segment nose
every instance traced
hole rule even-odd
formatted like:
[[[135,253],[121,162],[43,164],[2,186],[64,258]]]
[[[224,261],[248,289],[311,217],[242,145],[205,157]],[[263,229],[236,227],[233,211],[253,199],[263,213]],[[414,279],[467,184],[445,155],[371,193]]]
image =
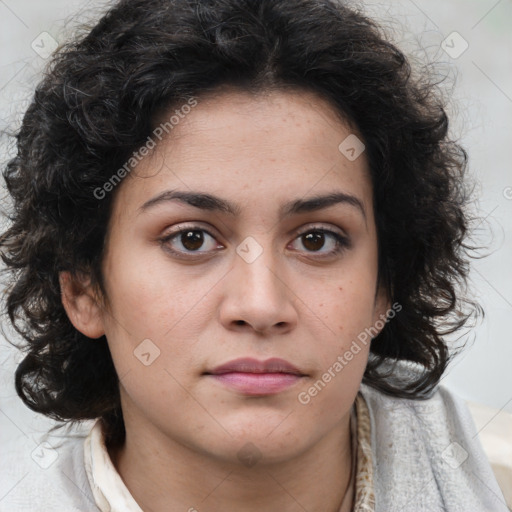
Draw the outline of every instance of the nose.
[[[271,249],[264,249],[262,253],[255,261],[249,262],[236,254],[232,269],[225,278],[225,293],[219,311],[221,322],[227,330],[250,331],[255,331],[262,334],[282,334],[293,329],[297,323],[297,312],[295,306],[297,298],[289,284],[284,266],[279,264],[271,253]]]

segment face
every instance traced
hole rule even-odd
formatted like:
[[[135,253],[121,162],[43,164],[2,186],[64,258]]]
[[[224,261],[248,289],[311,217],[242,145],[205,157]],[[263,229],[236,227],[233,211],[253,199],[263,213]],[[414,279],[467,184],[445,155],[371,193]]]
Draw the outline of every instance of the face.
[[[164,443],[176,443],[215,459],[236,461],[242,447],[251,442],[268,460],[283,461],[305,451],[346,423],[367,363],[369,343],[352,342],[386,312],[388,305],[377,288],[377,242],[368,165],[364,153],[356,159],[348,159],[338,147],[354,130],[337,118],[329,104],[309,93],[276,92],[260,97],[232,91],[200,100],[116,189],[103,268],[108,312],[103,309],[82,321],[81,330],[106,335],[120,381],[123,412],[128,430],[150,431]],[[311,200],[330,196],[330,200]]]

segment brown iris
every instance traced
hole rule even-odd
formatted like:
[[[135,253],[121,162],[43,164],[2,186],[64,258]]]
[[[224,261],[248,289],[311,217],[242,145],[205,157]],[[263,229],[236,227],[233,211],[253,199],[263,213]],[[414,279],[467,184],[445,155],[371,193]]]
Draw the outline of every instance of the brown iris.
[[[191,230],[185,232],[181,234],[181,241],[184,247],[188,250],[192,251],[200,249],[204,242],[204,236],[202,231],[196,230]]]
[[[325,234],[321,232],[312,232],[302,236],[303,242],[306,249],[315,251],[321,249],[325,242]]]

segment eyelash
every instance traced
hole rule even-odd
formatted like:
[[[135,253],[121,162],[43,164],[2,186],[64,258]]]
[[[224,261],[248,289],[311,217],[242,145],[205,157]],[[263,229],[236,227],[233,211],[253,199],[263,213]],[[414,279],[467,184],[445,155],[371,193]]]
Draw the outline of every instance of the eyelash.
[[[321,227],[313,227],[299,233],[294,240],[298,239],[303,236],[312,233],[318,233],[326,235],[330,235],[334,238],[336,245],[335,249],[328,253],[316,257],[320,259],[328,258],[339,254],[352,246],[349,238],[329,229]],[[193,258],[203,256],[206,252],[196,251],[186,252],[182,251],[178,251],[169,247],[169,242],[186,232],[195,231],[203,232],[207,234],[215,240],[215,236],[211,234],[208,230],[202,227],[191,225],[193,226],[188,226],[178,231],[161,238],[160,240],[159,240],[163,247],[165,244],[165,250],[177,256],[188,258],[191,254]],[[311,254],[315,254],[315,251],[305,251]]]

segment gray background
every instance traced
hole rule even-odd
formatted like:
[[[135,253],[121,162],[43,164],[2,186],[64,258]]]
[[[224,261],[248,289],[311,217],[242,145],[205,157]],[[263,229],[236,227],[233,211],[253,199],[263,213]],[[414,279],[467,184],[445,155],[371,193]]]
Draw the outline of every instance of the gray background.
[[[512,316],[512,235],[512,174],[511,170],[512,110],[512,0],[459,0],[450,2],[437,0],[404,0],[379,4],[372,2],[359,2],[371,14],[383,20],[387,29],[401,47],[406,49],[414,62],[435,62],[439,72],[448,76],[444,86],[448,94],[453,94],[450,110],[453,136],[459,139],[469,152],[471,173],[480,183],[478,213],[485,221],[480,224],[481,242],[489,244],[489,256],[474,263],[471,280],[474,292],[486,311],[486,317],[473,331],[473,340],[461,356],[451,365],[443,383],[466,399],[486,404],[500,410],[512,412],[512,343],[509,323]],[[51,41],[44,31],[61,43],[71,34],[76,23],[94,16],[107,2],[75,0],[0,0],[0,118],[3,129],[15,129],[45,63],[44,53]],[[19,356],[5,340],[0,340],[0,442],[18,439],[33,447],[37,444],[37,435],[51,423],[28,410],[16,396],[12,383],[14,368]],[[12,153],[13,142],[3,136],[1,148],[2,162]],[[451,57],[441,48],[444,39],[450,47]],[[469,48],[461,55],[454,57],[463,47],[466,40]],[[11,335],[8,325],[3,325],[6,334]]]

